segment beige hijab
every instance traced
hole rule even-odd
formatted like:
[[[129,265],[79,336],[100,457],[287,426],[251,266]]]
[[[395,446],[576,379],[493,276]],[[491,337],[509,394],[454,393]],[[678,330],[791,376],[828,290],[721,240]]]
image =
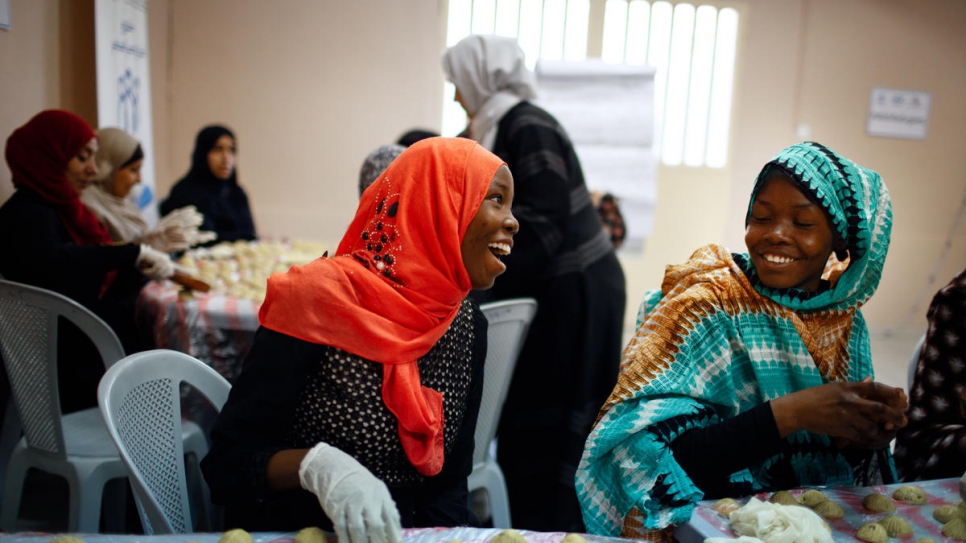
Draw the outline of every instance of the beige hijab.
[[[134,154],[139,144],[137,140],[119,128],[103,128],[97,132],[99,146],[96,158],[98,170],[98,176],[91,188],[83,192],[81,200],[100,220],[106,227],[113,241],[128,242],[139,240],[147,233],[148,226],[141,211],[133,201],[115,196],[113,192],[114,175]]]
[[[532,75],[526,67],[524,53],[515,39],[496,35],[470,35],[445,51],[443,58],[443,68],[447,79],[455,85],[472,119],[467,134],[491,151],[495,142],[497,124],[509,110],[523,100],[534,100],[537,95]]]

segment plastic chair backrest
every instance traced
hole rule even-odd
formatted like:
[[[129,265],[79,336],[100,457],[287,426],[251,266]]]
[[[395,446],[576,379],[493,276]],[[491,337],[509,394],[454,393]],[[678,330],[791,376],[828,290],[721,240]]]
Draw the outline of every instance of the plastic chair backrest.
[[[128,356],[109,369],[101,381],[98,390],[98,401],[109,432],[127,469],[146,534],[189,533],[193,530],[186,475],[182,435],[181,384],[186,383],[200,392],[219,412],[227,399],[231,386],[227,380],[206,364],[186,354],[169,350],[153,350]]]
[[[6,280],[0,280],[0,351],[7,373],[12,394],[28,446],[48,453],[61,460],[66,460],[57,375],[57,357],[58,317],[64,317],[75,325],[91,339],[107,368],[125,356],[120,342],[110,327],[93,313],[73,300],[51,291]]]
[[[483,392],[475,436],[474,464],[484,463],[489,455],[490,442],[494,439],[503,406],[517,359],[526,337],[531,322],[537,310],[537,301],[531,298],[521,298],[481,304],[481,308],[488,321],[487,355],[485,363]]]
[[[914,350],[911,357],[907,372],[907,391],[911,392],[918,366],[918,364],[925,342],[926,336],[925,334],[920,337]]]

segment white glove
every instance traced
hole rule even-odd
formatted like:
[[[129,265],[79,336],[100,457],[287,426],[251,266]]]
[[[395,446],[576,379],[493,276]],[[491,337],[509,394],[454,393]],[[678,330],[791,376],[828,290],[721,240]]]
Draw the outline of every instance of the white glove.
[[[145,244],[140,244],[140,252],[136,260],[135,265],[145,276],[157,281],[160,281],[171,277],[174,273],[175,267],[168,254],[157,250]]]
[[[157,249],[166,252],[176,252],[185,250],[195,245],[216,239],[217,233],[208,231],[199,231],[198,227],[203,224],[204,218],[193,205],[177,209],[159,220],[158,227],[145,237],[145,242]]]
[[[402,543],[400,516],[386,485],[352,457],[337,448],[321,442],[308,452],[300,464],[299,476],[302,487],[316,495],[322,508],[333,523],[334,530],[340,543]]]

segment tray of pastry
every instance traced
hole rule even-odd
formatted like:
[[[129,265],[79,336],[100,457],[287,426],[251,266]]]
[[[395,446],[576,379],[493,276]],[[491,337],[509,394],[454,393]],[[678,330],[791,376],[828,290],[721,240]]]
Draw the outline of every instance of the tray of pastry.
[[[802,507],[807,507],[823,517],[831,531],[832,539],[837,543],[852,543],[866,541],[870,543],[914,543],[927,538],[939,543],[953,543],[966,540],[966,508],[959,495],[959,479],[942,479],[938,480],[865,487],[816,487],[791,489],[787,491],[761,493],[754,496],[759,501]],[[730,511],[749,502],[751,497],[699,502],[690,521],[676,529],[675,538],[682,543],[703,543],[705,539],[714,537],[735,538],[739,535],[733,531],[729,517]]]

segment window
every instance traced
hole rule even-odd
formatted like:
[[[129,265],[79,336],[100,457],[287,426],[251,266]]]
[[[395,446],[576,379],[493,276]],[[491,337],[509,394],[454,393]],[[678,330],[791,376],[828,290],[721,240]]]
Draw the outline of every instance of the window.
[[[654,65],[657,69],[655,84],[655,132],[662,162],[667,165],[723,167],[727,161],[738,22],[738,13],[735,9],[664,1],[650,2],[643,0],[605,0],[602,21],[600,51],[604,62]],[[526,55],[528,66],[532,69],[538,58],[553,60],[584,60],[587,56],[591,19],[591,0],[449,0],[447,47],[470,34],[498,34],[517,38]],[[444,91],[443,134],[456,135],[466,124],[465,113],[452,99],[455,91],[447,82]]]

